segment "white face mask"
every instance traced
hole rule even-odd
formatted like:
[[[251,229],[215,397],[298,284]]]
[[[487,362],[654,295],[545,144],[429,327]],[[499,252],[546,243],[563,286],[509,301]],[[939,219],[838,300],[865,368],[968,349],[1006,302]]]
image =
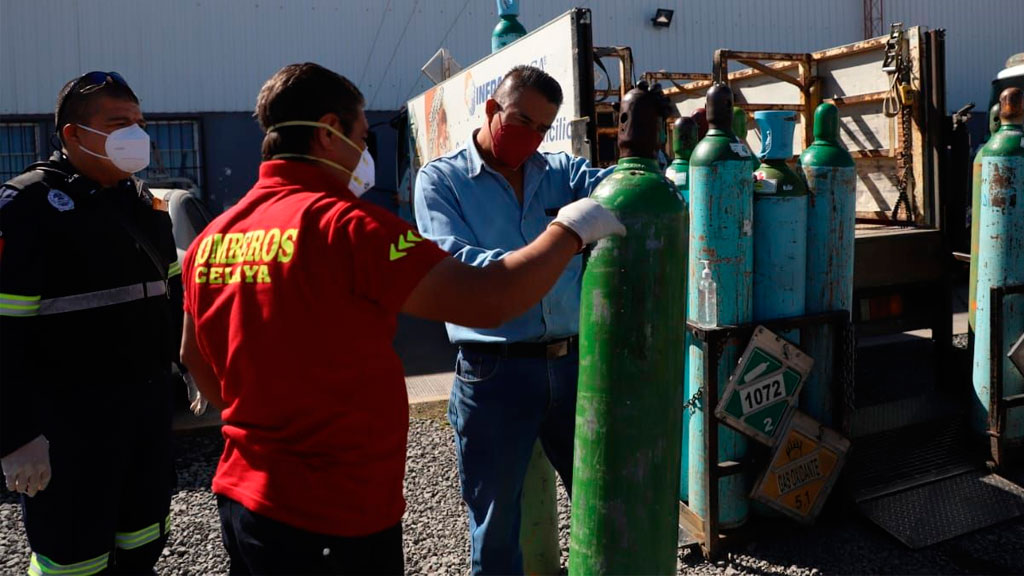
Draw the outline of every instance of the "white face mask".
[[[358,164],[351,170],[331,161],[322,158],[301,154],[294,154],[288,153],[274,155],[272,159],[295,157],[303,158],[320,162],[342,171],[350,175],[348,188],[356,197],[360,197],[372,188],[375,183],[375,169],[374,160],[367,148],[361,148],[332,126],[323,123],[307,121],[286,121],[267,128],[267,133],[281,127],[295,125],[322,127],[332,132],[345,142],[361,152]]]
[[[80,145],[81,149],[91,155],[109,160],[119,169],[125,172],[133,174],[146,168],[150,161],[150,137],[137,123],[114,131],[108,134],[78,123],[79,127],[91,132],[106,136],[105,150],[106,156],[96,153]]]

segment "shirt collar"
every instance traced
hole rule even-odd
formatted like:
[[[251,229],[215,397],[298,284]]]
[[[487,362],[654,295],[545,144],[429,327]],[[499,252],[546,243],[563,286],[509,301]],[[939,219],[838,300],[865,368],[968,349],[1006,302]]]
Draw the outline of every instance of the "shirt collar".
[[[468,153],[467,174],[470,179],[474,178],[480,174],[486,164],[479,152],[476,141],[476,135],[480,128],[473,131],[466,144],[466,148]],[[539,152],[536,151],[528,157],[521,168],[525,171],[527,164],[532,164],[537,168],[541,170],[546,170],[547,166]]]
[[[468,153],[468,157],[467,174],[469,178],[473,178],[480,174],[485,163],[477,147],[476,139],[476,135],[479,129],[472,132],[467,142],[466,146]]]
[[[274,188],[295,186],[310,191],[322,191],[334,193],[352,201],[356,197],[348,190],[342,187],[326,173],[324,169],[329,169],[311,161],[291,160],[280,160],[268,160],[261,163],[259,171],[259,180],[264,186]]]

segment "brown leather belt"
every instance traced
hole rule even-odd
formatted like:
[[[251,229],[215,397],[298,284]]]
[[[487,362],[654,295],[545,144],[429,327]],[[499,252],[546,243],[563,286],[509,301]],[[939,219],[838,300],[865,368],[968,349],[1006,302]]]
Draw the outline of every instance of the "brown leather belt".
[[[482,343],[464,343],[459,345],[462,350],[471,353],[496,355],[502,357],[524,357],[553,359],[566,356],[578,350],[578,336],[574,335],[569,337],[545,342]]]

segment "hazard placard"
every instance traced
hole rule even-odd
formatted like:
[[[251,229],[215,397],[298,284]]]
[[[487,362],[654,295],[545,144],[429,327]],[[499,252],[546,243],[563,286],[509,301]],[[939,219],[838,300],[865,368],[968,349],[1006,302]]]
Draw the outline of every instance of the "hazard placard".
[[[793,345],[762,326],[758,326],[729,381],[715,412],[717,417],[729,425],[765,444],[773,446],[793,409],[801,388],[813,365],[813,360]]]
[[[1024,376],[1024,333],[1021,336],[1011,348],[1008,355],[1011,361],[1019,372]]]
[[[799,411],[794,411],[783,434],[775,449],[768,469],[754,487],[751,497],[803,523],[812,523],[819,513],[838,476],[850,444],[848,440]]]

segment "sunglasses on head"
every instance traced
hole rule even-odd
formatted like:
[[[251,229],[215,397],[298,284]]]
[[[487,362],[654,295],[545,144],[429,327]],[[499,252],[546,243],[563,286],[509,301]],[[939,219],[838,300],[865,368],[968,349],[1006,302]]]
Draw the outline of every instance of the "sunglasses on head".
[[[76,90],[80,93],[85,94],[93,92],[108,83],[113,83],[128,87],[128,85],[124,78],[118,73],[113,71],[107,72],[97,71],[93,71],[85,74],[78,78],[69,92]]]
[[[99,71],[91,71],[81,76],[75,80],[59,102],[57,116],[58,119],[63,119],[62,112],[65,103],[73,93],[84,94],[88,94],[101,89],[108,84],[114,84],[122,86],[132,91],[125,79],[118,72],[112,71],[107,72]],[[61,127],[57,126],[58,133]]]

